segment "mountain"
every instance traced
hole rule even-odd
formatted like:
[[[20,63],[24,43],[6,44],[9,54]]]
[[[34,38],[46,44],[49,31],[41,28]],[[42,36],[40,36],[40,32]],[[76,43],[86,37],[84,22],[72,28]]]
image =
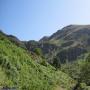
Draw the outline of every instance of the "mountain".
[[[44,37],[38,41],[31,40],[29,41],[21,41],[16,37],[12,35],[8,35],[0,31],[0,76],[3,78],[0,78],[0,90],[5,89],[28,90],[59,90],[57,89],[64,90],[90,90],[90,53],[89,41],[90,39],[90,26],[88,25],[71,25],[67,26],[58,31],[49,37]]]
[[[0,32],[0,78],[0,90],[7,90],[11,89],[20,90],[56,90],[57,86],[60,88],[62,88],[64,90],[72,90],[76,84],[77,82],[68,75],[61,71],[56,71],[56,69],[49,64],[50,63],[45,62],[43,58],[38,55],[34,54],[36,53],[33,54],[25,48],[21,47],[22,43],[22,42],[15,37],[10,35],[11,36],[9,36],[2,32]],[[42,60],[42,62],[36,62],[35,58],[37,55],[37,58]],[[17,45],[17,42],[20,42],[21,45]]]
[[[8,35],[4,33],[4,32],[0,30],[0,34],[1,34],[7,37],[10,41],[18,46],[23,47],[21,48],[26,48],[26,47],[22,41],[21,41],[16,37],[12,35]]]
[[[30,40],[28,45],[28,42],[26,46],[27,47],[31,50],[35,48],[41,48],[44,55],[48,60],[49,62],[53,64],[53,61],[55,57],[59,58],[59,60],[58,58],[59,62],[63,63],[75,61],[76,59],[80,58],[85,55],[85,53],[89,52],[90,50],[90,25],[69,25],[59,30],[55,33],[52,35],[48,37],[44,37],[37,42],[37,44],[34,48],[34,44],[33,46]],[[32,46],[30,49],[29,46]]]
[[[83,43],[84,44],[88,46],[90,42],[89,43],[90,35],[90,25],[70,25],[68,26],[67,26],[63,28],[60,30],[59,30],[55,33],[49,37],[47,41],[46,40],[44,41],[44,38],[43,41],[44,42],[47,42],[57,45],[58,46],[68,47],[69,46],[75,47],[74,46],[80,45],[84,47]],[[65,44],[67,45],[64,45]]]

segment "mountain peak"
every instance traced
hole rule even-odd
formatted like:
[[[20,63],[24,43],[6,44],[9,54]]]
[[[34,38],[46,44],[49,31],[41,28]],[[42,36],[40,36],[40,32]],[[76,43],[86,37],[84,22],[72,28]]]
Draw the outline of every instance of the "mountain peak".
[[[73,33],[78,32],[81,33],[79,32],[83,33],[83,36],[85,31],[88,35],[88,32],[90,32],[90,25],[77,25],[71,24],[73,25],[69,25],[59,30],[55,33],[52,35],[51,36],[49,39],[55,39],[53,40],[57,39],[61,39],[61,38],[71,34],[75,34]]]
[[[49,37],[47,36],[45,36],[38,41],[40,42],[47,41]]]

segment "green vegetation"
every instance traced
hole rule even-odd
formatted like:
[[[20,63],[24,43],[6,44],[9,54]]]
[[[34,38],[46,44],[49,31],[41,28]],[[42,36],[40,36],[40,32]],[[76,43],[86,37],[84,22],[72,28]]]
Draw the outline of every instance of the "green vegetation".
[[[90,61],[89,63],[90,59],[90,55],[86,58],[88,59],[83,60],[79,60],[75,62],[67,64],[62,65],[62,66],[61,70],[66,73],[71,77],[77,81],[78,82],[78,86],[77,90],[90,90],[89,86],[90,88]]]
[[[58,57],[55,57],[53,61],[53,65],[56,69],[60,69],[61,67],[61,63]]]
[[[47,66],[44,61],[40,64],[36,62],[33,58],[30,57],[32,57],[30,53],[22,48],[15,45],[15,43],[13,43],[5,36],[0,33],[0,88],[6,87],[13,88],[13,87],[17,89],[15,90],[53,90],[56,85],[60,85],[59,86],[66,89],[67,90],[72,90],[72,89],[75,85],[76,84],[75,80],[74,80],[66,74],[60,71],[55,71],[55,67],[54,69],[51,65],[47,64]]]
[[[39,48],[35,48],[34,52],[38,55],[41,56],[42,56],[42,50]]]
[[[73,33],[69,32],[69,28],[66,29],[61,32],[62,31],[60,31],[51,37],[47,39],[43,39],[46,41],[38,42],[34,41],[22,42],[15,37],[11,35],[7,35],[2,32],[0,32],[0,78],[0,89],[3,88],[16,88],[16,90],[59,90],[57,89],[66,90],[90,90],[90,47],[90,42],[89,35],[87,38],[87,34],[90,33],[88,30],[83,30],[85,29],[79,30],[73,30],[77,33],[71,32]],[[85,38],[83,37],[84,33],[85,32],[86,32],[86,36]],[[67,34],[66,32],[67,30]],[[47,57],[47,61],[46,59]]]

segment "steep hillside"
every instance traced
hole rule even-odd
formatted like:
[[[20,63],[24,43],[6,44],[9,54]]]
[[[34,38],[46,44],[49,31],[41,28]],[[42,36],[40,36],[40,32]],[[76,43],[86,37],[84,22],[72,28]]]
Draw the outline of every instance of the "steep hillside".
[[[13,43],[18,46],[23,48],[26,49],[26,47],[22,41],[21,41],[16,37],[12,35],[8,35],[3,32],[0,30],[0,34],[4,35],[6,37]]]
[[[55,33],[49,37],[48,36],[48,41],[51,41],[57,40],[57,41],[61,39],[66,40],[73,40],[82,39],[83,35],[87,35],[87,39],[88,37],[88,36],[90,33],[90,25],[70,25],[68,26],[67,26],[63,28],[60,30],[59,30]],[[44,40],[45,39],[42,40],[43,42]],[[81,38],[81,36],[82,36],[82,37]],[[46,41],[47,40],[45,40],[45,41]],[[52,42],[52,43],[53,43],[54,42]],[[57,44],[58,44],[58,43],[57,42]]]
[[[36,45],[35,48],[37,48],[38,47],[42,49],[43,53],[48,60],[49,62],[53,64],[53,61],[55,57],[57,57],[59,61],[59,62],[63,63],[75,61],[77,59],[83,56],[84,58],[84,54],[90,51],[90,25],[71,25],[67,26],[58,31],[49,37],[45,37],[39,40],[41,41],[37,42],[39,45],[40,46]],[[25,47],[29,46],[28,47],[30,46],[29,44]],[[32,50],[32,49],[33,48],[29,49]],[[46,46],[47,44],[47,48]]]
[[[61,70],[66,73],[74,79],[77,80],[78,83],[75,88],[77,88],[74,90],[90,90],[90,54],[85,55],[88,57],[84,59],[84,58],[80,60],[76,61],[75,62],[62,65]]]
[[[60,71],[56,71],[55,68],[54,68],[48,64],[48,63],[44,65],[44,64],[42,65],[36,62],[35,62],[34,58],[32,58],[31,54],[27,51],[25,50],[27,49],[24,49],[18,46],[14,43],[5,35],[1,33],[0,34],[0,78],[1,76],[0,81],[0,89],[3,88],[9,89],[12,88],[10,89],[23,90],[54,90],[54,87],[58,85],[59,86],[64,89],[68,90],[72,90],[76,83],[75,81],[66,74]]]

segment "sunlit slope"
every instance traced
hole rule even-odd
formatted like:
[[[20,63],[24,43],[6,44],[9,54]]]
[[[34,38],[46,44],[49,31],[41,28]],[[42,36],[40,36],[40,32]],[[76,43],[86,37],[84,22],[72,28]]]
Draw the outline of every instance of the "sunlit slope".
[[[74,87],[75,83],[75,81],[67,75],[64,73],[60,71],[55,71],[55,69],[48,64],[47,66],[44,66],[35,62],[34,59],[32,59],[30,54],[25,50],[22,48],[18,47],[13,43],[5,36],[1,33],[0,34],[0,88],[6,87],[13,88],[13,87],[17,89],[18,90],[53,90],[56,85],[58,85],[64,88],[66,88],[66,90],[70,90]]]

